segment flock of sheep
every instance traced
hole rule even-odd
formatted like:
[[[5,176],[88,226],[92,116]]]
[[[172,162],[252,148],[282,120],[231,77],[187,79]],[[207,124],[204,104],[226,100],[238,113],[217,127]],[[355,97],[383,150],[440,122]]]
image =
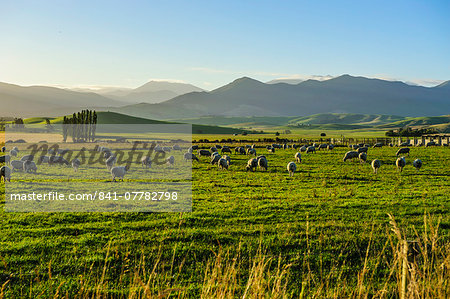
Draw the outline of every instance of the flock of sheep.
[[[185,161],[199,161],[199,159],[194,153],[195,149],[200,157],[209,157],[211,165],[217,165],[220,170],[227,170],[231,164],[230,153],[255,156],[247,161],[246,171],[254,171],[258,168],[266,172],[268,168],[268,158],[264,155],[257,156],[256,149],[256,145],[237,146],[233,150],[228,146],[217,145],[208,149],[201,149],[196,145],[191,146],[183,156]],[[0,162],[7,163],[12,167],[5,166],[1,167],[1,176],[4,181],[10,181],[11,173],[15,171],[22,171],[28,173],[32,172],[37,173],[37,166],[32,155],[25,155],[19,160],[11,160],[11,157],[18,157],[20,150],[15,146],[9,153],[9,155],[1,156]],[[265,147],[269,153],[275,153],[276,150],[293,148],[298,150],[294,156],[295,161],[288,161],[286,169],[291,177],[297,170],[297,164],[302,163],[302,152],[309,153],[314,153],[318,150],[333,150],[334,144],[321,144],[303,145],[273,144]],[[129,165],[123,166],[116,166],[117,158],[115,154],[108,148],[104,147],[97,147],[96,150],[102,154],[106,168],[111,173],[112,181],[119,179],[123,181],[124,177],[129,170]],[[50,165],[71,165],[76,172],[81,165],[81,161],[76,158],[69,162],[63,156],[69,151],[60,149],[56,150],[49,149],[48,155],[39,156],[38,163],[47,163]],[[351,150],[345,153],[343,160],[344,162],[358,158],[361,163],[367,162],[367,153],[370,146],[367,144],[355,144],[350,146]],[[406,153],[409,157],[410,148],[406,147],[402,147],[396,152],[397,160],[394,162],[397,168],[401,173],[406,164],[406,160],[404,156],[398,157]],[[170,147],[165,147],[155,146],[154,151],[166,154],[172,150],[179,151],[183,149],[178,145],[174,145]],[[140,162],[143,168],[148,168],[152,167],[152,158],[149,156],[143,156]],[[381,164],[380,160],[374,159],[371,163],[374,173],[377,174]],[[413,161],[412,165],[418,170],[422,167],[422,162],[419,158]],[[175,161],[175,156],[170,156],[164,160],[165,164],[174,165]],[[382,147],[382,144],[377,143],[373,147]],[[7,151],[4,146],[1,151]]]
[[[300,151],[294,154],[295,161],[288,162],[287,169],[289,176],[293,176],[297,169],[297,164],[302,163],[302,152],[309,153],[314,153],[318,150],[333,150],[335,146],[332,144],[315,144],[307,146],[305,145],[301,146],[295,144],[291,146],[287,144],[274,144],[265,146],[269,153],[275,153],[276,149],[288,149],[291,147]],[[210,148],[210,150],[200,149],[196,146],[191,147],[185,155],[185,159],[198,160],[192,151],[196,149],[200,157],[205,156],[211,158],[211,164],[217,164],[220,169],[227,169],[231,162],[229,155],[220,156],[218,150],[220,149],[222,153],[232,153],[231,147],[217,145]],[[366,144],[355,144],[350,146],[353,150],[346,152],[343,158],[344,162],[354,159],[358,159],[362,163],[367,162],[367,153],[370,146]],[[268,161],[266,156],[262,155],[249,159],[246,166],[246,171],[254,171],[258,168],[266,171],[268,167]],[[405,147],[399,149],[396,154],[397,158],[396,163],[397,168],[401,173],[406,164],[406,157],[397,157],[402,154],[409,154],[411,148]],[[251,145],[239,146],[233,149],[236,154],[244,154],[256,156],[256,145]],[[377,174],[378,170],[381,166],[381,161],[375,158],[371,163],[374,173]],[[418,171],[422,166],[422,161],[419,159],[415,159],[412,164]],[[372,148],[377,148],[382,147],[382,143],[377,143]]]

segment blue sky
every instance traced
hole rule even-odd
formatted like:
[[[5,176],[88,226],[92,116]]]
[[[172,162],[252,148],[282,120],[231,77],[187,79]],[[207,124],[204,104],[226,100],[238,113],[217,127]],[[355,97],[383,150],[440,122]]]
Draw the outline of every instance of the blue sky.
[[[242,76],[248,76],[263,81],[279,78],[293,78],[308,75],[335,75],[347,74],[420,82],[428,85],[450,78],[450,1],[250,1],[66,1],[0,1],[0,81],[24,85],[45,85],[86,86],[95,85],[137,87],[152,79],[168,79],[185,81],[206,89],[216,88]]]

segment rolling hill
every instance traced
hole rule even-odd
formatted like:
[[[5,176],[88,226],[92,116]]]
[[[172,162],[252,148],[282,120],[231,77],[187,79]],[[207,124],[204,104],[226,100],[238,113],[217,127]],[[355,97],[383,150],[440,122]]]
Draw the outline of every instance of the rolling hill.
[[[127,115],[117,113],[113,112],[97,112],[98,120],[98,124],[176,124],[181,122],[173,122],[161,121],[150,119],[135,117]],[[194,124],[192,127],[192,134],[225,134],[242,133],[243,130],[232,128],[216,126]],[[34,117],[32,118],[28,118],[24,120],[25,124],[46,124],[46,117]],[[49,117],[50,123],[55,124],[62,124],[64,116],[60,117]]]
[[[78,92],[62,89],[52,87],[38,86],[25,87],[11,84],[0,83],[0,92],[1,116],[22,117],[40,116],[41,115],[56,116],[70,113],[74,110],[79,110],[87,108],[115,107],[125,105],[122,101],[115,100],[93,93]]]
[[[450,89],[444,84],[432,88],[408,85],[402,82],[396,82],[345,75],[324,81],[308,80],[295,85],[283,83],[268,84],[246,77],[238,79],[224,86],[209,92],[194,92],[182,95],[159,104],[147,104],[131,105],[112,110],[131,115],[161,119],[193,118],[210,115],[231,116],[303,116],[321,113],[340,113],[396,115],[403,116],[426,116],[439,115],[450,110]]]

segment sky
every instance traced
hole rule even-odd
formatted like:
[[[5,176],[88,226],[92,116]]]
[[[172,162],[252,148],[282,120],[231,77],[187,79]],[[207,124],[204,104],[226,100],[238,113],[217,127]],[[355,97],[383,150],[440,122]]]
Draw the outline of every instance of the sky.
[[[108,86],[137,87],[153,79],[187,82],[205,89],[214,89],[245,75],[264,82],[278,78],[301,78],[313,75],[321,76],[346,74],[412,82],[429,86],[450,79],[450,1],[391,1],[299,1],[265,0],[189,1],[64,1],[41,1],[0,0],[0,81],[19,85]]]

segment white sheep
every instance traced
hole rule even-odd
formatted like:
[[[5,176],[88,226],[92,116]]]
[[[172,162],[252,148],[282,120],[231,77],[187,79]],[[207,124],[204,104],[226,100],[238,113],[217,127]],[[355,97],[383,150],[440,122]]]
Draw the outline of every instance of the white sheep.
[[[329,144],[327,147],[328,150],[333,150],[334,149],[334,145],[333,144]]]
[[[343,161],[345,162],[347,160],[357,158],[359,157],[359,155],[357,151],[348,151],[344,156]]]
[[[268,167],[268,162],[266,158],[267,157],[261,156],[257,159],[258,163],[258,166],[260,170],[262,170],[267,171]]]
[[[252,155],[256,156],[256,150],[253,148],[248,148],[247,151],[247,155]]]
[[[180,151],[183,149],[178,145],[176,144],[172,146],[172,150],[176,151]]]
[[[81,164],[80,160],[76,158],[72,160],[71,164],[73,168],[75,171],[76,172],[77,172]]]
[[[41,156],[40,158],[39,156],[38,163],[42,164],[43,163],[49,163],[50,159],[50,157],[48,156]]]
[[[24,162],[19,160],[14,160],[10,162],[11,168],[12,166],[12,171],[18,171],[18,170],[22,171],[24,168],[23,166]]]
[[[401,157],[396,160],[396,164],[397,168],[401,173],[404,167],[405,167],[406,163],[405,157]]]
[[[123,182],[125,175],[129,169],[129,166],[127,165],[125,166],[117,166],[112,168],[111,171],[112,177],[112,181],[116,182],[115,181],[116,178],[120,178]]]
[[[143,168],[151,168],[152,162],[151,158],[148,156],[144,156],[143,158],[142,156],[141,163]]]
[[[316,151],[316,147],[314,146],[308,146],[306,149],[306,153],[315,153]]]
[[[420,159],[416,159],[413,161],[413,165],[417,170],[418,172],[422,166],[422,161]]]
[[[358,154],[360,155],[358,156],[361,163],[365,163],[367,160],[367,156],[366,152],[362,152]]]
[[[10,182],[11,174],[11,169],[7,166],[2,166],[0,169],[0,182],[2,179],[5,183],[6,181]]]
[[[363,152],[367,153],[368,151],[368,147],[364,147],[366,146],[362,147],[358,147],[357,150],[358,153],[363,153]]]
[[[166,160],[166,164],[170,165],[174,165],[175,160],[174,156],[169,156]]]
[[[23,163],[23,168],[24,172],[28,173],[32,172],[36,173],[37,171],[37,167],[35,163],[36,162],[30,161],[28,160]]]
[[[18,153],[16,150],[12,149],[11,151],[10,149],[10,156],[13,157],[17,157]]]
[[[408,154],[409,157],[410,149],[411,148],[400,148],[396,153],[397,158],[400,154]]]
[[[18,153],[20,152],[20,151],[17,146],[16,146],[11,149],[15,151]]]
[[[289,175],[291,178],[294,174],[297,168],[296,164],[294,163],[296,162],[289,162],[287,165],[287,169],[289,173]]]
[[[223,157],[219,159],[217,163],[219,168],[219,169],[223,170],[226,169],[228,170],[229,165],[228,161],[224,158]]]
[[[218,162],[221,157],[221,155],[217,154],[215,155],[211,155],[211,164],[213,165],[217,163],[218,163]]]
[[[375,174],[377,174],[378,170],[381,166],[381,164],[380,160],[376,159],[374,159],[371,163],[371,165],[373,169]]]
[[[258,162],[256,158],[251,158],[253,159],[249,159],[247,163],[246,169],[247,171],[251,170],[249,171],[254,171],[258,165]]]
[[[304,144],[303,146],[300,147],[300,152],[306,152],[307,148]]]
[[[295,158],[297,163],[301,163],[302,162],[301,153],[299,152],[297,152],[294,157]]]

